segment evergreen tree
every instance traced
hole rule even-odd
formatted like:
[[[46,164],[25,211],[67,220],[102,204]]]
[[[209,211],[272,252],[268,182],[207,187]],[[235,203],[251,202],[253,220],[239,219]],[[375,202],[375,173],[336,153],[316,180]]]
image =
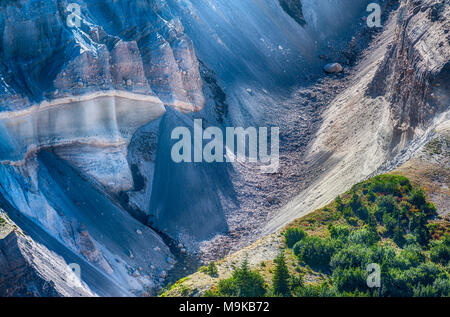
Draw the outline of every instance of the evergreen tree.
[[[336,205],[336,209],[341,212],[343,211],[344,207],[343,201],[342,200],[340,196],[337,196],[335,200]]]
[[[231,278],[220,281],[218,285],[218,291],[217,295],[225,297],[261,297],[265,296],[266,292],[264,278],[256,271],[252,271],[249,267],[247,257],[242,264],[240,268],[235,268],[235,269]]]
[[[289,287],[290,275],[285,261],[284,254],[283,250],[277,257],[274,261],[276,266],[274,271],[273,278],[273,290],[275,294],[285,296],[290,296],[290,291]]]

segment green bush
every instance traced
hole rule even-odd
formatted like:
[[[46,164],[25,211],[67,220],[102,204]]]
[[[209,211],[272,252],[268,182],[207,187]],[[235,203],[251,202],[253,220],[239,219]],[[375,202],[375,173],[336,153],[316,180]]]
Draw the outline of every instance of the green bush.
[[[231,278],[219,281],[217,295],[225,297],[263,297],[266,293],[265,285],[264,280],[261,275],[257,272],[249,269],[247,260],[245,260],[240,268],[235,269]]]
[[[426,287],[433,284],[439,279],[449,280],[447,274],[436,265],[432,263],[421,263],[419,266],[408,269],[392,268],[388,269],[382,276],[382,296],[401,297],[409,297],[417,295],[421,292],[425,295]]]
[[[319,297],[326,296],[389,296],[394,297],[409,296],[450,296],[450,238],[447,234],[441,241],[430,241],[433,230],[430,220],[436,213],[436,207],[427,201],[424,191],[413,187],[407,178],[390,175],[383,175],[357,185],[344,195],[335,199],[336,217],[329,218],[331,210],[326,210],[329,237],[308,236],[301,228],[293,228],[286,230],[284,237],[286,245],[292,249],[298,260],[318,271],[325,273],[326,281],[318,285],[303,283],[303,276],[294,274],[290,275],[282,254],[276,259],[270,296],[283,296]],[[252,272],[245,265],[233,273],[233,277],[220,283],[218,293],[222,296],[245,296],[239,294],[266,294],[263,281],[258,273]],[[371,263],[379,264],[381,268],[381,289],[368,289],[366,266]],[[391,239],[398,245],[393,247]],[[348,224],[341,224],[345,219]],[[317,233],[323,234],[321,230]]]
[[[433,285],[420,285],[414,288],[413,296],[418,297],[449,297],[450,295],[450,280],[447,278],[439,278],[434,281]]]
[[[340,240],[345,241],[347,240],[350,234],[351,230],[351,228],[347,225],[335,225],[331,224],[328,226],[328,230],[332,239]]]
[[[406,270],[398,268],[390,268],[382,276],[382,296],[400,297],[423,296],[430,296],[429,292],[429,286],[435,286],[441,288],[438,292],[445,292],[446,286],[448,283],[443,282],[440,280],[448,281],[448,274],[435,264],[427,262]]]
[[[424,189],[413,189],[410,194],[408,198],[409,202],[414,205],[416,206],[420,209],[422,207],[426,204],[426,196],[424,191],[422,190]]]
[[[404,272],[407,277],[407,279],[411,284],[416,285],[422,284],[423,285],[429,285],[433,284],[436,279],[440,277],[447,277],[445,272],[437,265],[433,263],[422,263],[418,266],[410,269]]]
[[[386,228],[387,232],[391,235],[393,235],[394,231],[394,229],[398,226],[398,222],[397,221],[392,215],[388,213],[384,213],[383,218],[383,223]]]
[[[342,212],[345,206],[343,203],[343,202],[340,196],[337,196],[335,200],[336,208],[337,211]]]
[[[387,175],[382,175],[374,178],[370,181],[370,185],[369,189],[375,193],[389,195],[393,195],[397,196],[401,195],[401,189],[408,190],[409,186],[409,179],[399,176]]]
[[[404,270],[406,270],[410,268],[419,266],[423,262],[426,260],[425,256],[422,251],[420,247],[415,245],[408,245],[397,255],[393,259],[391,262],[391,267],[398,268]]]
[[[348,238],[348,242],[354,244],[368,245],[372,245],[376,243],[379,239],[378,235],[377,235],[376,231],[371,230],[368,228],[362,228],[351,233]]]
[[[362,245],[358,245],[350,244],[345,248],[339,251],[333,255],[330,261],[330,265],[333,270],[340,268],[354,268],[358,267],[365,268],[366,265],[370,263],[371,253],[370,249]]]
[[[433,243],[430,249],[430,257],[431,261],[444,265],[448,265],[448,264],[450,260],[450,246],[448,234],[444,239],[443,241],[433,242]]]
[[[210,263],[207,268],[207,274],[211,276],[212,277],[217,277],[218,275],[218,269],[215,263],[214,262],[210,262]]]
[[[335,250],[335,242],[330,239],[322,239],[318,237],[306,237],[294,245],[294,254],[301,260],[307,264],[311,266],[319,266],[328,267],[331,257]]]
[[[396,251],[393,247],[389,246],[376,245],[376,246],[371,248],[371,255],[370,262],[373,263],[377,263],[380,265],[391,266],[394,261],[396,255]]]
[[[285,239],[285,242],[288,248],[292,248],[295,244],[296,243],[301,240],[306,236],[306,234],[302,229],[298,228],[291,228],[287,229],[284,235]]]
[[[334,291],[328,284],[324,283],[317,285],[305,285],[301,287],[296,288],[293,292],[294,296],[299,297],[330,297],[337,296],[337,295]]]
[[[354,213],[352,208],[350,207],[352,206],[346,206],[343,210],[342,212],[343,216],[347,219],[349,219],[354,216]]]
[[[378,196],[375,202],[378,207],[380,212],[381,212],[381,217],[377,216],[377,220],[381,220],[384,213],[388,213],[392,214],[394,213],[396,208],[397,208],[397,204],[395,198],[391,195],[387,195],[389,196]]]
[[[340,268],[334,271],[332,275],[333,284],[339,292],[353,292],[357,291],[364,292],[368,290],[367,281],[367,274],[360,266],[355,268],[343,269]]]

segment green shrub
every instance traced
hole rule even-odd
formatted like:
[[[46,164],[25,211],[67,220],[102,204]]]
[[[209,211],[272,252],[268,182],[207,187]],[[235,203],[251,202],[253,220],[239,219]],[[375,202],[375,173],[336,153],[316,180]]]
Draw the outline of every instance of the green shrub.
[[[340,240],[345,241],[347,240],[350,234],[351,230],[351,228],[347,225],[335,225],[331,224],[328,226],[328,230],[332,239]]]
[[[295,288],[293,292],[294,296],[299,297],[330,297],[338,295],[329,286],[329,285],[325,283],[321,283],[323,284],[315,285],[306,285],[299,287]]]
[[[424,191],[422,190],[424,189],[413,189],[410,194],[408,198],[409,202],[414,205],[416,206],[420,209],[422,207],[426,204],[426,196]]]
[[[235,269],[231,278],[219,281],[217,295],[225,297],[263,297],[266,293],[265,285],[264,280],[261,275],[257,272],[249,269],[247,260],[245,260],[240,268]]]
[[[418,241],[416,236],[410,233],[409,233],[404,236],[405,241],[404,244],[404,245],[408,246],[409,245],[418,245]]]
[[[337,212],[331,218],[328,209],[319,212],[327,215],[329,237],[308,236],[304,231],[298,228],[288,229],[284,235],[286,245],[293,250],[299,261],[305,263],[307,270],[321,271],[327,277],[326,281],[318,285],[303,284],[303,276],[290,275],[282,253],[275,261],[270,296],[299,296],[303,297],[340,296],[389,296],[394,297],[409,296],[450,296],[450,236],[446,235],[441,241],[431,241],[431,232],[443,231],[430,224],[430,220],[436,213],[436,207],[426,200],[425,194],[422,189],[413,188],[408,179],[401,176],[383,175],[357,185],[344,195],[345,203],[341,197],[337,197],[335,201]],[[223,296],[245,296],[239,294],[266,294],[263,282],[258,273],[252,272],[245,265],[233,273],[232,278],[220,282],[218,291],[213,294]],[[381,289],[368,289],[366,266],[371,263],[379,264],[381,268]],[[318,233],[322,233],[323,225],[317,220]],[[348,224],[343,225],[343,216]],[[391,238],[397,245],[392,245]],[[379,233],[379,225],[383,225]],[[296,270],[301,274],[301,268]]]
[[[431,248],[430,249],[430,257],[431,261],[444,265],[448,265],[448,264],[450,260],[450,243],[448,242],[450,239],[446,236],[443,241],[435,242],[433,243]]]
[[[348,238],[348,242],[354,244],[368,245],[372,245],[376,243],[379,239],[377,233],[372,230],[368,228],[362,228],[351,233]]]
[[[448,274],[437,265],[429,262],[427,263],[422,263],[416,267],[408,269],[390,268],[382,277],[382,296],[402,297],[421,296],[436,296],[432,294],[448,293]],[[429,291],[431,290],[430,286],[436,287],[437,291],[436,293]]]
[[[387,195],[389,196],[378,196],[375,202],[382,214],[387,213],[394,213],[395,209],[397,208],[397,204],[395,198],[391,195]],[[380,219],[379,217],[376,218]]]
[[[349,217],[347,220],[348,223],[353,226],[357,226],[358,224],[358,219],[355,217]]]
[[[436,279],[440,277],[447,277],[445,272],[437,265],[433,263],[422,263],[418,266],[405,271],[405,275],[406,275],[409,282],[414,285],[420,285],[418,284],[427,285],[433,284]]]
[[[332,276],[333,284],[339,292],[353,292],[357,291],[364,292],[368,290],[367,281],[367,273],[361,267],[355,267],[357,268],[341,269],[334,270]]]
[[[298,228],[291,228],[287,229],[284,235],[285,239],[285,242],[288,248],[292,248],[295,244],[296,243],[301,240],[306,236],[306,234],[302,229]]]
[[[354,268],[358,267],[365,268],[366,265],[370,263],[371,256],[371,252],[369,248],[361,245],[352,245],[352,244],[339,251],[333,255],[330,261],[330,265],[333,270],[340,268]]]
[[[378,245],[376,246],[371,248],[370,261],[370,263],[377,263],[381,265],[391,266],[396,256],[396,252],[394,248],[390,246],[386,246]]]
[[[342,213],[345,218],[348,219],[354,216],[354,213],[352,208],[350,207],[352,206],[347,206],[343,209]]]
[[[294,254],[302,261],[309,265],[313,266],[320,265],[318,266],[328,267],[331,257],[335,250],[335,242],[330,239],[322,239],[318,237],[306,237],[294,245]]]
[[[384,213],[383,218],[383,223],[386,228],[387,232],[392,236],[396,227],[398,226],[398,222],[397,221],[392,215],[388,213]]]
[[[343,202],[340,196],[337,196],[335,200],[336,208],[337,211],[342,212],[345,206],[343,203]]]
[[[408,245],[395,257],[392,266],[395,267],[400,268],[405,270],[410,268],[419,266],[426,259],[420,247],[416,245]]]
[[[207,268],[207,274],[211,276],[212,277],[217,277],[218,275],[218,269],[215,263],[214,262],[210,262],[210,263]]]
[[[369,189],[375,193],[387,195],[393,195],[397,196],[401,195],[402,186],[407,189],[409,182],[408,180],[400,176],[386,175],[382,175],[374,178],[370,181],[370,185]]]

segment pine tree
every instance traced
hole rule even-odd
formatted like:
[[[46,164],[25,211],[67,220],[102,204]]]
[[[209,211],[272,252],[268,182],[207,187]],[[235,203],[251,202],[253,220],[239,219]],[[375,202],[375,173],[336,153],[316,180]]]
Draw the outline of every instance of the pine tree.
[[[284,254],[283,250],[277,257],[274,261],[276,266],[274,271],[273,278],[273,290],[274,294],[285,296],[291,296],[289,287],[290,275],[285,261]]]
[[[335,200],[336,206],[337,211],[342,212],[344,208],[344,205],[342,200],[340,196],[337,196]]]

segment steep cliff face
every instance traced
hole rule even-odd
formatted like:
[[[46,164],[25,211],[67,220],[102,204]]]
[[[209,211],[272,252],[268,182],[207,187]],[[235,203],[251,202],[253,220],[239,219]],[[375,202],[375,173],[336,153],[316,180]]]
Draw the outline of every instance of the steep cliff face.
[[[391,113],[394,124],[393,138],[391,146],[394,154],[415,136],[418,130],[425,129],[435,117],[448,109],[450,102],[450,61],[449,33],[450,25],[450,7],[448,1],[424,1],[402,6],[399,11],[395,38],[373,80],[369,86],[367,94],[373,98],[383,96],[392,104]]]
[[[41,297],[72,296],[76,297],[85,296],[94,296],[94,294],[85,283],[84,284],[63,259],[43,246],[36,243],[29,237],[24,235],[11,221],[6,218],[4,213],[0,211],[0,217],[4,221],[0,226],[0,294],[3,296],[26,297]]]
[[[68,6],[73,3],[69,1],[15,1],[2,4],[0,19],[2,71],[2,108],[11,109],[24,108],[35,102],[67,96],[86,94],[88,92],[110,90],[123,90],[150,95],[155,93],[166,103],[188,110],[202,108],[204,103],[198,65],[193,46],[176,17],[171,16],[170,11],[163,2],[135,1],[131,3],[127,1],[85,1],[73,2],[78,7]]]

